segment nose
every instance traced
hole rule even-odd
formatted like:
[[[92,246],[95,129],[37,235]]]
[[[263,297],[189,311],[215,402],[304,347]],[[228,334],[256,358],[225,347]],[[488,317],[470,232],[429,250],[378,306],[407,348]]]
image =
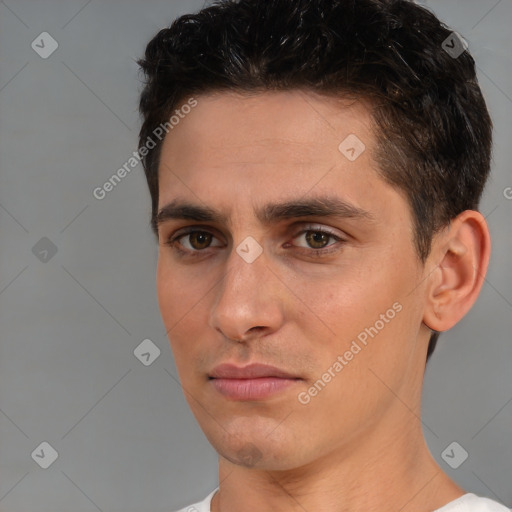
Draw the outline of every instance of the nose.
[[[268,261],[264,251],[257,259],[251,263],[246,262],[234,249],[226,261],[225,274],[216,291],[216,297],[210,313],[210,326],[224,335],[228,339],[238,341],[248,341],[255,337],[260,337],[276,331],[280,328],[283,322],[283,286],[268,266]]]

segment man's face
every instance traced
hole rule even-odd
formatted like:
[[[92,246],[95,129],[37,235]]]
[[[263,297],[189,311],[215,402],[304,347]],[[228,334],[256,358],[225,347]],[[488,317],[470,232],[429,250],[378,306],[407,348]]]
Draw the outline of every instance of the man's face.
[[[162,150],[159,174],[159,210],[174,201],[213,211],[219,217],[197,217],[197,211],[187,219],[162,216],[157,277],[158,300],[186,398],[203,431],[220,455],[233,463],[267,469],[291,469],[336,452],[348,454],[356,442],[394,438],[416,420],[429,333],[422,322],[425,299],[425,271],[415,252],[411,214],[405,196],[378,176],[372,154],[376,144],[368,108],[362,104],[320,97],[307,92],[271,92],[244,97],[231,93],[197,96],[197,106],[167,135]],[[294,377],[285,379],[278,373],[242,375],[242,379],[211,378],[217,366],[226,363],[242,369],[254,363],[271,365]],[[346,206],[327,216],[305,204],[322,198],[331,210],[336,201]],[[302,208],[279,208],[283,203],[302,204]],[[172,237],[175,246],[165,244]]]

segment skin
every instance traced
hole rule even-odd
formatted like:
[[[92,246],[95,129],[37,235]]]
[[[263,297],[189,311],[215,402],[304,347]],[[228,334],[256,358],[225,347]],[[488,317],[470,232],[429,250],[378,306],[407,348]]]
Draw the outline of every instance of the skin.
[[[384,182],[371,155],[376,144],[368,104],[318,96],[304,90],[240,95],[228,92],[197,96],[198,105],[166,137],[161,153],[159,208],[176,199],[215,209],[226,216],[226,222],[203,222],[170,218],[160,224],[157,287],[159,304],[187,401],[207,438],[219,454],[220,491],[213,497],[212,512],[292,511],[319,510],[342,512],[393,510],[423,512],[434,510],[466,493],[443,472],[427,449],[420,419],[422,386],[430,329],[448,330],[468,311],[476,299],[488,264],[490,244],[486,222],[478,212],[466,210],[435,236],[430,256],[423,265],[414,247],[411,210],[403,193]],[[218,364],[227,362],[242,366],[255,362],[274,365],[299,377],[289,388],[262,401],[233,401],[216,392],[207,375]],[[322,196],[336,197],[368,212],[368,218],[296,217],[263,224],[254,212],[265,204]],[[298,400],[350,347],[353,340],[397,303],[403,308],[305,405]],[[356,134],[367,148],[355,161],[348,160],[337,147],[350,134]],[[264,250],[253,263],[246,263],[235,250],[250,235]],[[166,241],[191,225],[214,236],[199,239],[185,235],[169,246]],[[310,236],[327,228],[343,241],[327,236]]]

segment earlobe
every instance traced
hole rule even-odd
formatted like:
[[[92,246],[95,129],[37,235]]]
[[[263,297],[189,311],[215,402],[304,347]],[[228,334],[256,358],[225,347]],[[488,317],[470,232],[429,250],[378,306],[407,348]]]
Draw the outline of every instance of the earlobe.
[[[466,210],[453,219],[449,227],[433,240],[431,255],[434,261],[435,268],[429,277],[427,290],[426,305],[423,321],[430,329],[437,331],[446,331],[455,325],[469,310],[475,302],[483,284],[488,265],[490,254],[490,237],[487,224],[483,216],[478,211]]]

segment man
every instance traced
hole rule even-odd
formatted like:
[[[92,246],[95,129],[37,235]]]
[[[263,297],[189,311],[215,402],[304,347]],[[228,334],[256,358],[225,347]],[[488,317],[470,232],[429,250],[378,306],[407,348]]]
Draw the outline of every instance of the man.
[[[205,435],[219,454],[219,488],[186,511],[478,512],[507,510],[503,505],[464,491],[442,471],[426,447],[420,417],[423,374],[439,334],[455,325],[473,305],[482,286],[490,254],[489,230],[477,207],[489,170],[492,125],[464,41],[425,9],[405,0],[226,0],[180,19],[154,37],[140,62],[147,79],[140,104],[144,120],[140,135],[141,148],[156,138],[160,142],[142,153],[152,201],[152,226],[159,241],[157,276],[158,298],[185,396]]]

